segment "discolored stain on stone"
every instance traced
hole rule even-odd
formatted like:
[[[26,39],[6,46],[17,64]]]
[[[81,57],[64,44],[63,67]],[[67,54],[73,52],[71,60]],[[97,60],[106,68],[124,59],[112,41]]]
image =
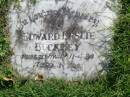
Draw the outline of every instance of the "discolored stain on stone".
[[[19,29],[16,30],[16,44],[19,45],[20,48],[23,44],[23,30],[19,28]]]

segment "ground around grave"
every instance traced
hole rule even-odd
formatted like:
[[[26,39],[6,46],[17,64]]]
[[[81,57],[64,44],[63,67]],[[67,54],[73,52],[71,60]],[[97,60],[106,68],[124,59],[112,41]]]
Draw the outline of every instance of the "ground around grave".
[[[112,52],[113,53],[109,55],[112,57],[111,62],[109,66],[107,75],[105,76],[100,77],[92,81],[78,81],[72,82],[66,81],[62,79],[51,79],[44,81],[23,80],[21,81],[17,79],[17,81],[15,78],[10,65],[9,58],[12,54],[11,50],[9,48],[9,36],[7,24],[7,17],[8,7],[10,3],[10,1],[8,0],[0,0],[0,97],[130,97],[130,0],[120,0],[121,5],[120,13],[118,13],[118,19],[115,23],[115,28],[114,26],[113,30],[115,33],[114,38],[113,36],[114,43],[111,48]],[[15,1],[18,6],[18,0],[11,0],[11,2]],[[10,80],[5,79],[7,76]],[[35,2],[35,0],[31,1]]]

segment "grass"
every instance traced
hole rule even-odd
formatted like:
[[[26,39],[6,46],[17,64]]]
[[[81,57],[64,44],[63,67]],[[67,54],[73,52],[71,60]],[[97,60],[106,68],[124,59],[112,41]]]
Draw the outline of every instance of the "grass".
[[[6,74],[6,76],[10,74],[8,67],[9,67],[10,61],[10,56],[12,55],[11,50],[9,44],[10,44],[9,39],[9,34],[7,22],[8,18],[7,20],[8,6],[7,0],[0,0],[0,76],[3,75],[5,76]]]
[[[62,79],[49,79],[45,81],[38,81],[28,80],[25,84],[23,79],[23,81],[21,81],[15,80],[14,85],[10,87],[9,84],[11,83],[4,82],[2,79],[0,82],[1,82],[0,93],[0,97],[130,97],[130,0],[120,0],[120,2],[122,6],[118,14],[118,19],[115,23],[115,26],[113,30],[115,34],[113,38],[114,42],[112,45],[111,50],[112,53],[110,54],[111,60],[111,62],[109,66],[107,75],[96,80],[90,81],[78,81],[72,82],[66,81]],[[11,0],[0,0],[0,71],[1,75],[0,76],[8,76],[13,75],[9,67],[8,69],[6,64],[10,64],[9,59],[11,54],[11,50],[9,48],[8,34],[8,30],[6,29],[7,25],[7,20],[8,4],[9,4]]]
[[[0,91],[0,97],[129,97],[129,92],[125,91],[125,89],[123,90],[121,89],[125,86],[117,86],[117,89],[112,89],[112,88],[107,86],[107,81],[105,79],[92,81],[81,81],[71,82],[60,79],[48,79],[50,80],[42,81],[29,81],[25,83],[25,84],[21,86],[20,81],[16,82],[17,84],[13,85],[15,86],[11,88],[7,88]],[[119,84],[121,85],[120,82]]]
[[[119,91],[114,91],[110,88],[106,86],[106,81],[102,80],[94,81],[82,81],[72,82],[68,82],[64,80],[52,79],[42,82],[30,81],[28,82],[24,85],[20,87],[19,86],[19,85],[12,88],[1,91],[0,94],[1,94],[0,97],[9,97],[7,96],[12,95],[12,97],[124,97],[122,93]],[[3,96],[4,95],[6,96]]]

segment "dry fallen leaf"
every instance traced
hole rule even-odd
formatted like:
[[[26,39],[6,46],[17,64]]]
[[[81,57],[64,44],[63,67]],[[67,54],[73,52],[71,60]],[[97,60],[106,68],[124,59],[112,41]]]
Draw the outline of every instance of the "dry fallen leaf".
[[[6,81],[12,81],[13,83],[13,79],[12,78],[4,77],[3,79]]]
[[[44,80],[44,79],[43,75],[39,74],[37,74],[35,78],[35,80]]]

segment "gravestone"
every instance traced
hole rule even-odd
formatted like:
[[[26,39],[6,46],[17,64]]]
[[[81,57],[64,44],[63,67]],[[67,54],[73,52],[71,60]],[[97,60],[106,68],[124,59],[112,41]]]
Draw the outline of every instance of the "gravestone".
[[[53,77],[69,79],[69,80],[81,78],[79,79],[91,79],[96,77],[100,74],[103,74],[109,62],[109,58],[106,57],[108,52],[110,54],[110,47],[109,43],[111,43],[112,39],[113,32],[110,30],[113,24],[113,20],[117,17],[115,13],[112,9],[113,9],[113,4],[118,4],[114,1],[106,0],[37,0],[36,4],[32,4],[29,0],[21,0],[18,7],[14,4],[10,7],[9,19],[11,44],[11,48],[13,49],[14,54],[11,59],[12,61],[13,67],[18,73],[20,75],[24,77],[28,77],[35,78],[38,74],[43,76],[45,78],[49,78]]]

